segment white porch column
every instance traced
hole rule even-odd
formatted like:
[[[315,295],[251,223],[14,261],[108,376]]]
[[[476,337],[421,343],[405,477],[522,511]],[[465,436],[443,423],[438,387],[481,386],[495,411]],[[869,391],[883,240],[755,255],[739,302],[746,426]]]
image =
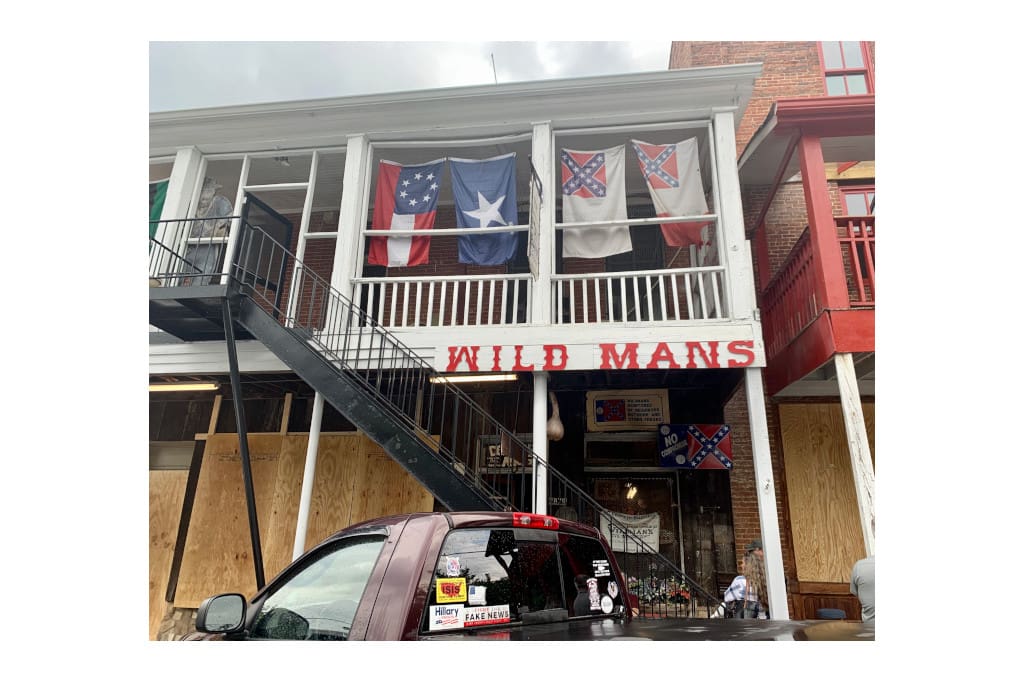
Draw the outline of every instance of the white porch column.
[[[369,162],[369,141],[366,135],[349,136],[346,144],[343,189],[339,210],[338,233],[333,269],[330,280],[332,287],[346,297],[353,298],[351,279],[358,275],[363,251],[362,232],[365,225],[366,208],[364,202],[370,182]]]
[[[169,249],[176,250],[176,242],[185,235],[185,226],[180,224],[162,222],[187,218],[203,159],[197,147],[178,148],[174,161],[160,218],[154,237]]]
[[[547,395],[548,377],[546,372],[537,371],[533,373],[534,385],[532,425],[533,442],[531,447],[535,455],[546,462],[548,457],[547,424]],[[547,514],[547,468],[535,458],[533,462],[533,512],[537,514]]]
[[[845,427],[864,541],[866,555],[874,555],[874,474],[869,444],[852,356],[850,353],[838,353],[834,358]]]
[[[764,554],[771,619],[789,619],[788,607],[774,482],[761,367],[750,367],[745,370],[745,387],[750,424],[760,528]]]
[[[731,318],[745,320],[753,318],[756,302],[753,268],[745,232],[737,164],[733,113],[729,111],[713,114],[714,142],[714,169],[717,175],[717,192],[720,235],[718,241],[721,262],[726,268],[730,307],[728,311]]]
[[[532,163],[540,179],[542,188],[542,202],[539,214],[539,238],[536,244],[538,272],[533,283],[532,315],[530,323],[546,325],[551,324],[551,307],[552,303],[551,278],[555,261],[554,251],[555,243],[555,233],[554,229],[556,188],[554,156],[554,137],[550,122],[533,123],[532,152]]]
[[[324,402],[322,394],[316,392],[307,448],[301,491],[292,559],[296,559],[305,551],[305,547],[312,491],[315,479],[316,465]]]

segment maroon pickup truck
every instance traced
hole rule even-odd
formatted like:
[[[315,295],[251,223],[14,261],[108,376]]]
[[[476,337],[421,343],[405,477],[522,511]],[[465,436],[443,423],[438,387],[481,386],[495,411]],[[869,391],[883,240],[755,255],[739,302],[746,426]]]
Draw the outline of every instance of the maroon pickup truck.
[[[387,517],[360,523],[337,533],[292,563],[250,600],[235,592],[206,599],[197,611],[196,630],[184,640],[449,640],[454,639],[497,640],[811,640],[815,629],[828,640],[873,640],[875,631],[859,624],[752,620],[694,619],[649,620],[633,619],[624,579],[605,539],[595,528],[554,517],[515,512],[421,513]]]

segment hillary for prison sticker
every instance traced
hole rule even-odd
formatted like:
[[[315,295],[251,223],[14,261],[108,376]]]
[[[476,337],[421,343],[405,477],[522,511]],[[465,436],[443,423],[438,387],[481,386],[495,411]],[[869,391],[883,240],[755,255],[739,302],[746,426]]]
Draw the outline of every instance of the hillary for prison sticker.
[[[444,630],[462,628],[464,624],[465,614],[463,605],[434,605],[429,607],[429,630]]]
[[[452,603],[456,602],[463,603],[467,602],[468,597],[467,590],[467,583],[465,578],[439,578],[436,582],[436,603]]]

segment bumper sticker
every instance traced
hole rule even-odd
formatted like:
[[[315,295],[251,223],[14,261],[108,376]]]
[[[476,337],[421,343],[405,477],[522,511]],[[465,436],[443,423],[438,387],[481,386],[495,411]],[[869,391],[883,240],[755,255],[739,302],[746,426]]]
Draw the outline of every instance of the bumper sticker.
[[[465,609],[463,626],[467,627],[506,623],[510,622],[510,613],[509,604],[480,607],[470,607]]]
[[[464,603],[468,600],[466,578],[439,578],[436,582],[436,603],[453,603],[455,602]]]
[[[463,605],[434,605],[429,608],[429,631],[454,629],[463,627],[465,618]]]

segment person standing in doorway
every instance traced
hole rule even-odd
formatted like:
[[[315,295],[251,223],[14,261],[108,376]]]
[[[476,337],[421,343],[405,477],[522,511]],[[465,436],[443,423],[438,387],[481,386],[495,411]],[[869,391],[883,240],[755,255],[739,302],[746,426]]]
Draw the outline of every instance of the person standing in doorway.
[[[850,593],[857,597],[861,604],[861,611],[862,621],[873,623],[875,616],[875,559],[873,554],[854,563],[851,573]]]

